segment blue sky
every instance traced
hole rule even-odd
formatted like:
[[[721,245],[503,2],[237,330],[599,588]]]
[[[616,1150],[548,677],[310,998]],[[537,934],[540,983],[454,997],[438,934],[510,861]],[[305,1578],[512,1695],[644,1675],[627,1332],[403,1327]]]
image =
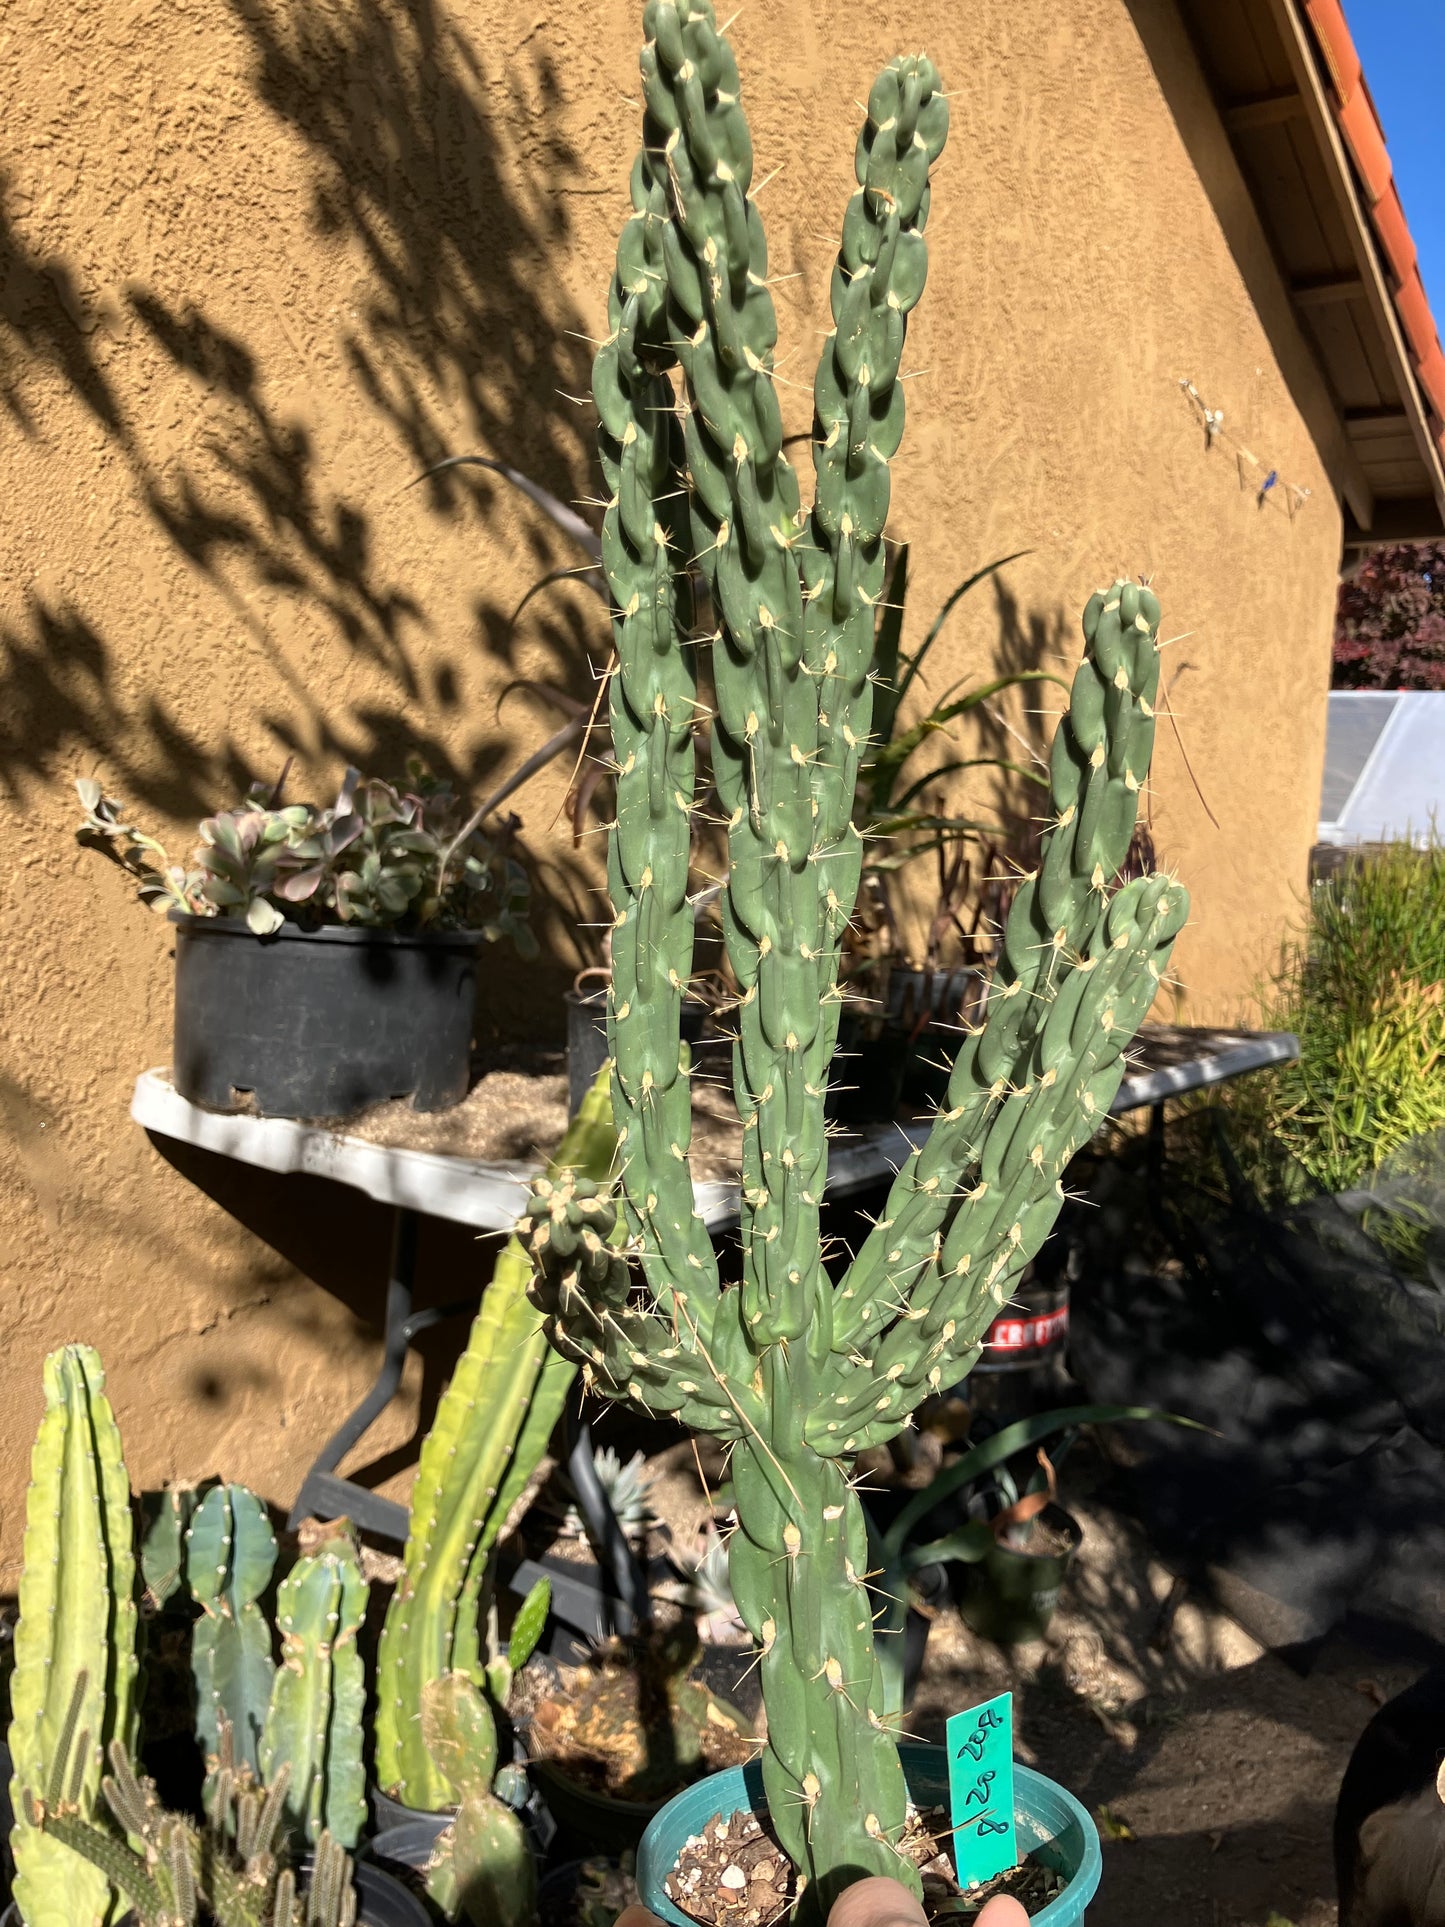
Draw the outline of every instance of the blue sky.
[[[1417,248],[1420,269],[1440,332],[1445,336],[1445,0],[1345,0],[1348,21],[1386,135],[1396,183]]]

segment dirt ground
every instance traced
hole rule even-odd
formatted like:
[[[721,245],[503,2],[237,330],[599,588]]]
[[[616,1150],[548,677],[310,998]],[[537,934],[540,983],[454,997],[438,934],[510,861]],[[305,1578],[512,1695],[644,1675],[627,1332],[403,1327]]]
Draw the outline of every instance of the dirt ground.
[[[1341,1636],[1331,1637],[1305,1678],[1206,1602],[1186,1595],[1176,1608],[1160,1650],[1161,1609],[1173,1576],[1153,1557],[1143,1531],[1089,1495],[1104,1471],[1071,1460],[1066,1500],[1085,1532],[1046,1641],[1005,1651],[976,1638],[949,1606],[931,1628],[924,1675],[907,1724],[912,1735],[939,1741],[946,1717],[1008,1687],[1014,1690],[1018,1756],[1063,1783],[1096,1814],[1104,1841],[1104,1875],[1090,1918],[1106,1927],[1333,1927],[1336,1917],[1330,1838],[1335,1796],[1351,1749],[1378,1704],[1411,1682],[1421,1667],[1382,1662]],[[654,1457],[653,1505],[679,1547],[689,1545],[706,1509],[691,1449],[682,1444]]]

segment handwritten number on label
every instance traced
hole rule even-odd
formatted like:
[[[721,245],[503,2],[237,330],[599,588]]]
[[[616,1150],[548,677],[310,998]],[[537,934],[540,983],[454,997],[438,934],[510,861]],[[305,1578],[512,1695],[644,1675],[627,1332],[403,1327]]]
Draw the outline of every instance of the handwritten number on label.
[[[985,1817],[978,1821],[977,1832],[979,1837],[1001,1834],[1005,1834],[1009,1831],[1007,1822],[999,1820],[991,1820]]]
[[[997,1713],[990,1707],[981,1713],[972,1733],[961,1745],[959,1757],[966,1753],[976,1764],[983,1757],[988,1733],[1000,1727],[1002,1723]]]
[[[963,1803],[965,1808],[977,1801],[982,1807],[988,1805],[989,1789],[996,1776],[994,1770],[987,1770],[979,1776]]]

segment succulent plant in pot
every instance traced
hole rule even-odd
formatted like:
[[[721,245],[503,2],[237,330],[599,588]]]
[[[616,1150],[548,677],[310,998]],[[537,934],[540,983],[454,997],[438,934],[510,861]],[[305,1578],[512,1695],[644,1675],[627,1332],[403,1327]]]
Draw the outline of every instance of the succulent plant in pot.
[[[1105,1115],[1123,1074],[1123,1051],[1155,997],[1188,897],[1171,877],[1136,879],[1115,890],[1152,756],[1160,607],[1149,589],[1122,580],[1092,597],[1084,614],[1085,654],[1053,746],[1047,826],[1037,872],[1017,890],[981,1021],[962,1043],[933,1133],[901,1168],[879,1222],[840,1277],[825,1268],[819,1217],[828,1166],[824,1103],[837,1028],[839,943],[855,902],[862,856],[853,810],[859,760],[867,740],[890,465],[904,426],[900,363],[907,317],[924,289],[930,166],[942,149],[949,113],[935,69],[922,55],[891,61],[870,89],[814,395],[814,504],[803,512],[770,372],[776,329],[736,62],[707,0],[647,0],[642,70],[646,120],[593,377],[608,507],[603,542],[620,667],[609,685],[618,803],[608,871],[614,909],[610,1022],[622,1197],[570,1180],[539,1187],[526,1219],[550,1334],[601,1391],[728,1442],[738,1525],[728,1545],[732,1591],[759,1650],[768,1735],[760,1770],[770,1820],[817,1913],[863,1872],[918,1878],[899,1851],[908,1792],[874,1650],[866,1523],[848,1473],[854,1454],[897,1433],[927,1393],[963,1377],[990,1322],[1057,1215],[1068,1161]],[[694,644],[679,618],[678,576],[693,558],[707,570],[721,624],[712,649],[713,769],[730,826],[724,925],[739,996],[733,1087],[743,1122],[742,1281],[725,1285],[689,1184],[690,1096],[678,1022],[693,947],[686,864],[693,799]]]
[[[83,842],[102,849],[135,878],[141,899],[170,917],[177,931],[174,1080],[182,1096],[219,1111],[250,1102],[264,1115],[345,1116],[386,1098],[409,1095],[418,1110],[445,1108],[465,1095],[480,948],[505,936],[523,956],[536,953],[526,916],[528,881],[512,850],[517,820],[491,818],[490,801],[471,813],[452,787],[413,763],[401,786],[347,772],[334,805],[283,804],[280,787],[254,786],[239,806],[203,820],[190,861],[179,865],[88,777],[76,783],[86,814],[78,832]]]

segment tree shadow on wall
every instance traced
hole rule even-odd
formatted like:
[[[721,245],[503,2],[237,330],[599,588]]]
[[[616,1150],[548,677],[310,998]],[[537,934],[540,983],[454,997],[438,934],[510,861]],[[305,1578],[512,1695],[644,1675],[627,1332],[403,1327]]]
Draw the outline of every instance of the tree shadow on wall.
[[[434,636],[427,580],[392,581],[376,558],[375,506],[339,490],[305,425],[270,399],[269,373],[254,347],[209,314],[205,295],[127,288],[122,308],[88,303],[65,262],[28,249],[0,200],[0,407],[23,434],[40,441],[45,407],[57,382],[76,398],[126,465],[137,500],[176,552],[213,583],[286,692],[258,721],[276,744],[275,767],[258,770],[227,733],[203,740],[179,722],[185,699],[136,698],[126,671],[142,644],[121,611],[103,620],[52,589],[33,586],[21,611],[0,627],[0,786],[19,801],[35,780],[85,752],[132,800],[193,818],[271,775],[286,754],[389,770],[413,754],[473,792],[490,786],[516,735],[538,740],[557,720],[526,708],[491,709],[457,728],[480,661],[493,694],[525,646],[531,673],[591,701],[596,658],[608,641],[592,598],[561,584],[513,624],[513,595],[489,593],[479,544],[471,644],[458,655],[442,651]],[[256,96],[303,141],[312,160],[310,223],[319,237],[346,235],[361,263],[342,321],[341,346],[356,414],[385,448],[401,441],[393,495],[447,454],[477,450],[514,462],[565,500],[589,494],[591,413],[566,398],[587,392],[589,350],[574,306],[553,267],[571,237],[565,198],[579,162],[550,111],[559,93],[552,63],[520,32],[513,54],[489,53],[495,73],[436,3],[297,9],[277,0],[215,0],[244,31]],[[159,443],[144,410],[113,375],[113,333],[188,384],[196,414],[178,455]],[[341,703],[339,674],[315,677],[274,642],[302,616],[381,679],[375,698]],[[500,484],[462,470],[426,483],[428,507],[448,519],[493,523]],[[537,574],[577,561],[539,512],[518,518]],[[570,913],[586,901],[565,857],[548,888],[560,887]],[[277,316],[303,363],[310,326],[293,308]]]

